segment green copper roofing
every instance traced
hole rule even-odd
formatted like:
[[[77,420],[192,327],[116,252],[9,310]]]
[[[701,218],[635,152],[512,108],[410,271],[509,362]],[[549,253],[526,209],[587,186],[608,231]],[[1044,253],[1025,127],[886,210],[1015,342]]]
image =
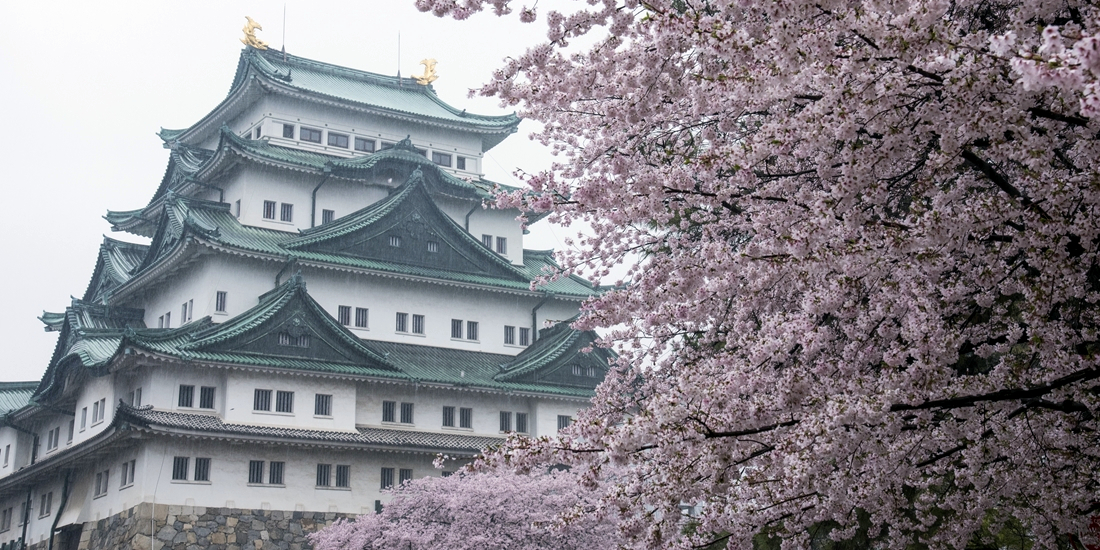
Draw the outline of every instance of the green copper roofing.
[[[182,130],[161,130],[160,135],[165,142],[180,141],[192,143],[231,118],[229,111],[238,112],[261,95],[255,92],[257,86],[265,93],[293,93],[304,99],[345,105],[349,109],[364,110],[380,116],[456,129],[481,134],[483,151],[491,148],[516,130],[520,119],[513,114],[498,116],[477,115],[455,108],[440,100],[431,86],[419,86],[413,79],[388,76],[328,64],[270,50],[263,51],[245,47],[241,54],[234,80],[226,99],[209,114],[190,128]]]
[[[0,382],[0,415],[19,409],[29,404],[34,391],[39,382],[31,381],[28,382]]]
[[[609,350],[593,346],[597,336],[593,331],[577,331],[569,326],[576,317],[539,331],[539,338],[521,354],[502,366],[495,379],[501,382],[529,382],[552,379],[556,382],[590,387],[594,387],[603,377],[614,354]],[[566,372],[562,368],[575,364],[598,369],[600,375],[594,377],[573,375],[571,368]]]
[[[119,348],[125,332],[144,328],[143,310],[94,303],[74,298],[63,314],[44,312],[40,318],[46,326],[46,330],[59,332],[58,340],[46,371],[34,392],[36,398],[61,390],[59,374],[70,366],[92,369],[99,369],[109,364]]]
[[[149,250],[148,246],[120,241],[106,237],[101,245],[93,275],[83,296],[83,300],[90,302],[101,302],[109,292],[129,279],[142,263]]]

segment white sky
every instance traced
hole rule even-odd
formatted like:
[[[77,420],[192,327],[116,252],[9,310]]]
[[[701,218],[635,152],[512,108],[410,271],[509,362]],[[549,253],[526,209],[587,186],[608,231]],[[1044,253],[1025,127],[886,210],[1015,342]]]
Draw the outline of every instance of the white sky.
[[[45,332],[37,318],[43,310],[59,312],[85,292],[103,234],[134,240],[112,232],[102,216],[108,210],[138,209],[148,202],[166,168],[168,155],[155,134],[160,128],[187,128],[212,109],[228,93],[242,45],[238,40],[247,14],[265,27],[257,35],[276,49],[283,43],[283,2],[216,0],[148,1],[139,2],[48,2],[10,1],[0,3],[0,104],[6,121],[0,135],[0,180],[7,197],[0,221],[5,236],[0,304],[1,380],[38,380],[47,366],[58,334]],[[515,17],[498,18],[486,12],[462,23],[417,12],[411,0],[365,0],[334,2],[286,1],[286,45],[291,54],[384,74],[398,71],[398,31],[401,36],[401,74],[421,74],[420,59],[438,59],[436,91],[447,103],[481,114],[503,114],[495,99],[466,98],[467,91],[485,82],[506,56],[545,39],[543,24],[521,25]],[[516,184],[511,172],[519,166],[530,173],[547,167],[553,157],[527,137],[532,125],[527,121],[516,134],[489,152],[483,167],[489,179]],[[560,248],[566,229],[551,230],[544,221],[531,229],[525,248]]]

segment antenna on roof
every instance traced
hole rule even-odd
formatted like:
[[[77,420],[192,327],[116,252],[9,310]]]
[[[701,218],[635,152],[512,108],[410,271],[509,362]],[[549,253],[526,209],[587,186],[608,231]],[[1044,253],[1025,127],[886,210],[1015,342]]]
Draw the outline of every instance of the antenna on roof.
[[[282,48],[281,48],[283,55],[283,61],[286,62],[287,58],[285,48],[285,41],[286,19],[286,3],[284,2],[283,18],[282,39]]]

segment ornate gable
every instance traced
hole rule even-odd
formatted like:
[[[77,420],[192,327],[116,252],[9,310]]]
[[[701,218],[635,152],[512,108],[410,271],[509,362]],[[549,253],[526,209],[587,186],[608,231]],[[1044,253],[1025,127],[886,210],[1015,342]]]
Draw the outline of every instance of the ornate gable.
[[[569,327],[570,321],[563,321],[550,328],[540,331],[539,339],[508,363],[501,366],[501,372],[494,378],[501,382],[527,382],[590,388],[594,388],[605,378],[611,359],[615,356],[610,350],[593,346],[597,336],[593,331],[579,331]]]

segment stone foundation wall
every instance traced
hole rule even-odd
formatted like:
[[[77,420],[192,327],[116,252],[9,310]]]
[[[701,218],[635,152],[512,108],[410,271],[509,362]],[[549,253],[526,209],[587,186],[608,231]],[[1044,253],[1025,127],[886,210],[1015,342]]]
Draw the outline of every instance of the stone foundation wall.
[[[84,524],[77,550],[305,550],[312,547],[305,536],[331,524],[338,519],[355,517],[354,515],[329,512],[301,512],[167,505],[144,503],[107,518]],[[45,550],[49,541],[27,546],[32,550]],[[54,550],[70,550],[63,548],[55,539]]]

